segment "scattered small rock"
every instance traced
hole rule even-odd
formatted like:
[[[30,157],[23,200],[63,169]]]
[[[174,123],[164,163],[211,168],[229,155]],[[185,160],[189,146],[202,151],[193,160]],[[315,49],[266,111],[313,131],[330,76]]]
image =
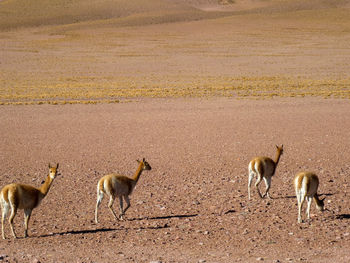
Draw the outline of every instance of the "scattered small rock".
[[[259,257],[255,259],[258,261],[263,261],[265,259],[261,257]]]

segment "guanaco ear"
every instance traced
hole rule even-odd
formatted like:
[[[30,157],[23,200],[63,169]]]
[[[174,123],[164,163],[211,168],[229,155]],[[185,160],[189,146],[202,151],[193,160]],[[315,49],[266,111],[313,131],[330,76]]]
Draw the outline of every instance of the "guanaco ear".
[[[141,162],[137,159],[136,161],[139,163]]]
[[[49,168],[51,168],[50,162],[48,165]]]
[[[143,158],[143,162],[145,162],[145,158]]]
[[[58,169],[59,165],[59,163],[56,164],[56,169]]]

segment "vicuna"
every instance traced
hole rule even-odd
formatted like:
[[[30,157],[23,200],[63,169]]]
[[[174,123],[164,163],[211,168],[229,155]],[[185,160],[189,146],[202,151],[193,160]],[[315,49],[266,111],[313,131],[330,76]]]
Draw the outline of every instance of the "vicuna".
[[[306,197],[308,203],[307,206],[307,218],[310,219],[310,211],[312,200],[314,198],[316,205],[317,209],[324,212],[324,199],[320,200],[317,193],[319,182],[319,180],[316,174],[309,172],[300,172],[295,176],[294,181],[294,185],[297,199],[298,203],[298,223],[302,223],[301,213],[302,207]]]
[[[28,223],[33,209],[37,207],[40,203],[42,199],[46,196],[54,180],[58,174],[58,168],[59,164],[52,168],[49,163],[49,174],[46,179],[44,183],[38,188],[29,185],[13,183],[5,186],[1,191],[0,196],[0,201],[2,212],[2,238],[5,239],[4,222],[10,207],[11,209],[11,213],[9,218],[9,222],[13,236],[17,239],[13,226],[13,221],[18,209],[24,209],[24,222],[25,230],[24,234],[26,238],[28,235]]]
[[[139,179],[141,174],[145,170],[151,170],[151,167],[144,157],[142,161],[138,161],[139,165],[136,172],[133,177],[129,178],[129,177],[123,175],[111,174],[105,176],[100,179],[97,185],[97,200],[95,212],[95,222],[98,223],[98,208],[103,198],[104,194],[108,194],[109,198],[108,208],[112,213],[116,220],[120,219],[122,220],[125,213],[130,206],[130,200],[129,198]],[[119,197],[120,212],[119,219],[117,216],[112,207],[116,197]],[[127,205],[123,211],[123,197]]]
[[[251,198],[250,192],[251,188],[251,184],[253,179],[255,175],[257,176],[257,180],[256,181],[255,186],[260,197],[263,198],[267,195],[270,199],[269,191],[271,184],[271,180],[273,175],[275,174],[276,168],[279,162],[280,158],[283,153],[283,145],[280,146],[280,147],[276,145],[276,156],[275,160],[270,159],[272,158],[266,157],[257,157],[250,161],[248,168],[249,177],[248,182],[248,195],[249,201]],[[266,189],[265,193],[262,196],[261,194],[258,187],[262,179],[265,181]]]

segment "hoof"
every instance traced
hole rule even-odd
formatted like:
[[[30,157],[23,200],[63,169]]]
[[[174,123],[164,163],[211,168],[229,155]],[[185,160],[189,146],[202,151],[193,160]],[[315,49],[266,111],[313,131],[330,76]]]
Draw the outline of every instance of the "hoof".
[[[121,214],[119,217],[120,220],[124,221],[125,219],[124,214]]]

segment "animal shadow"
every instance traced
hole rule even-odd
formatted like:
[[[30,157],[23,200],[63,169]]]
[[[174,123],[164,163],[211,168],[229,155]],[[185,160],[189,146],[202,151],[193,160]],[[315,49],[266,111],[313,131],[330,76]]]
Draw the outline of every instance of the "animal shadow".
[[[56,236],[71,235],[88,234],[99,233],[117,231],[122,231],[126,229],[124,228],[99,228],[95,229],[72,230],[61,232],[51,233],[43,235],[37,236],[38,237],[49,237]],[[177,215],[173,215],[161,216],[149,217],[133,218],[127,219],[127,221],[131,221],[152,220],[164,220],[174,218],[189,218],[198,216],[200,214],[181,214]],[[169,225],[166,223],[162,225],[142,227],[131,228],[131,230],[141,230],[162,229],[169,228]]]
[[[162,220],[176,218],[190,218],[198,216],[198,214],[182,214],[178,215],[173,215],[161,216],[149,217],[131,218],[127,220],[129,221],[133,221],[150,220]]]
[[[36,237],[50,237],[54,236],[73,235],[86,234],[101,233],[105,232],[122,231],[126,229],[124,228],[99,228],[95,229],[76,230],[72,230],[61,232],[52,233],[38,236]],[[147,230],[162,229],[167,228],[170,226],[167,224],[163,224],[165,225],[156,226],[152,226],[142,227],[130,228],[133,230]]]
[[[336,219],[342,220],[345,219],[350,219],[350,214],[338,214],[340,215],[336,215]]]

